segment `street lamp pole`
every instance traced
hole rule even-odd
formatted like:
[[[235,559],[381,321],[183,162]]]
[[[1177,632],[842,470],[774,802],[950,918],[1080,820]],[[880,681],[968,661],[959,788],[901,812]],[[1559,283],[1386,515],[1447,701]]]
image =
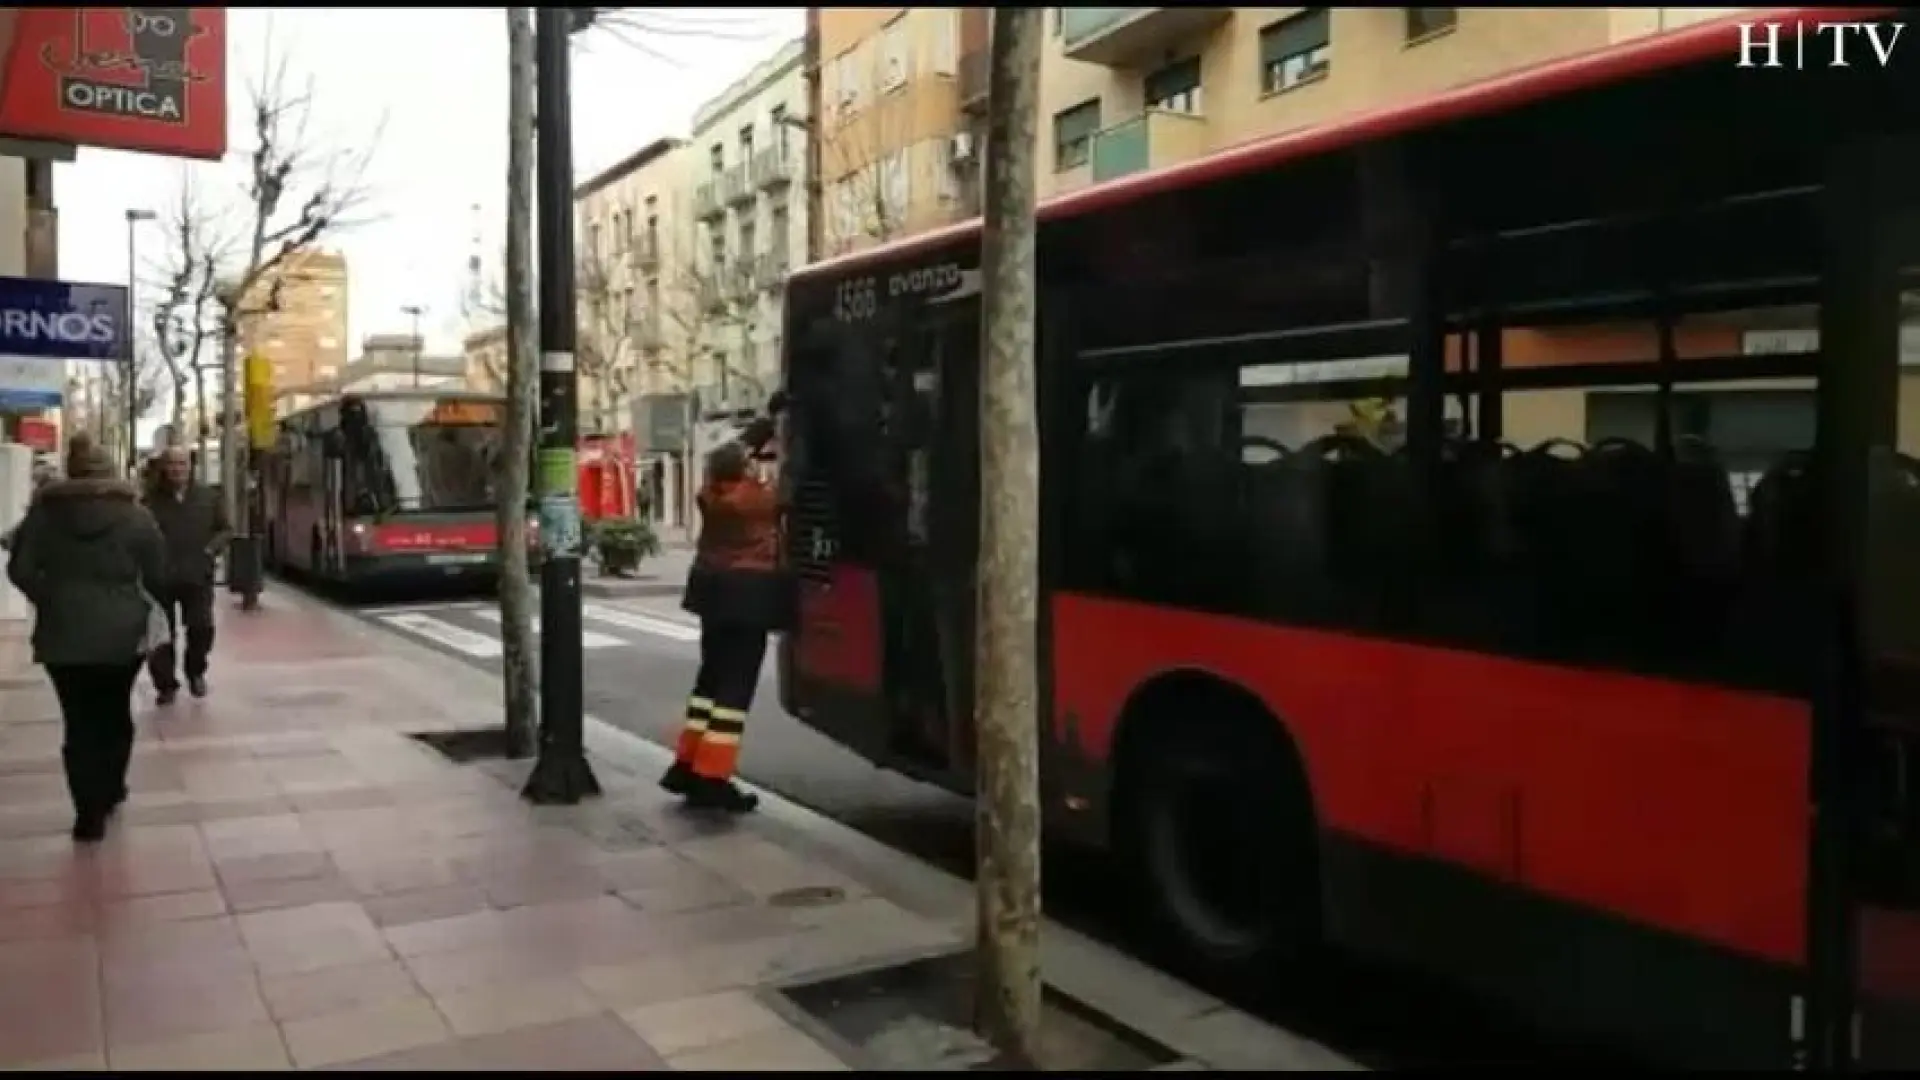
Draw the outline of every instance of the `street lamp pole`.
[[[138,208],[128,208],[125,212],[127,240],[127,287],[126,338],[124,364],[124,389],[126,396],[126,466],[130,478],[136,473],[138,461],[137,428],[139,412],[138,401],[136,336],[134,332],[138,290],[136,251],[137,223],[156,220],[154,211]]]
[[[417,390],[421,385],[421,371],[424,342],[421,336],[420,320],[425,311],[423,306],[416,304],[402,306],[401,312],[411,317],[412,357],[412,385]]]
[[[539,8],[536,17],[536,203],[540,355],[537,478],[541,551],[540,733],[538,761],[522,793],[534,803],[570,805],[601,792],[584,752],[581,520],[578,500],[576,334],[570,97],[570,33],[591,24],[593,9]]]

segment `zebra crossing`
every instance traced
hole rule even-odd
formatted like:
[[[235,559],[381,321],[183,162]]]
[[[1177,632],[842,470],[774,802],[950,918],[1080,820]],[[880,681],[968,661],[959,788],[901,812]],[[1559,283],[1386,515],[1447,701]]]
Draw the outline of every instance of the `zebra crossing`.
[[[498,659],[504,650],[500,640],[501,614],[492,602],[464,601],[448,603],[379,609],[364,613],[374,623],[451,652],[475,659]],[[687,645],[698,642],[700,629],[688,619],[646,613],[602,603],[583,603],[583,645],[588,651],[654,645],[664,641]],[[533,618],[533,633],[540,634],[538,614]]]

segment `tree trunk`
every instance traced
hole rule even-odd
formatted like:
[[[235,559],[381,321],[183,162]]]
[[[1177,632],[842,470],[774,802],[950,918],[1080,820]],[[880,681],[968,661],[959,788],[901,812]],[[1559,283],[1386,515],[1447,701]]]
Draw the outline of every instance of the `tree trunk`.
[[[981,523],[976,657],[978,766],[976,816],[979,989],[976,1029],[1004,1055],[1023,1067],[1037,1067],[1042,1002],[1040,960],[1041,896],[1037,647],[1039,446],[1035,410],[1035,138],[1043,8],[1000,8],[993,13],[983,266],[983,353],[981,388]]]
[[[204,481],[207,456],[207,398],[204,370],[199,361],[199,341],[196,336],[195,348],[190,362],[194,365],[192,374],[194,390],[196,425],[192,436],[196,454],[195,477],[196,482]]]
[[[537,748],[538,708],[535,643],[531,626],[534,602],[528,563],[527,523],[537,381],[535,359],[538,349],[533,299],[532,222],[535,75],[531,8],[506,8],[509,74],[506,270],[507,357],[505,383],[508,405],[504,448],[497,458],[497,532],[499,551],[505,729],[508,756],[515,758],[531,757]]]

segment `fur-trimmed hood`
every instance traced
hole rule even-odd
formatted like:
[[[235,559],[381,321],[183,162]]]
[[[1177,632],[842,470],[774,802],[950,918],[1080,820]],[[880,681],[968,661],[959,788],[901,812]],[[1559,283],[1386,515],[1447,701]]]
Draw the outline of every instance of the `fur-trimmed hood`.
[[[34,493],[32,504],[44,514],[51,531],[80,539],[90,539],[125,524],[140,512],[137,489],[131,483],[115,478],[68,478],[50,482]]]

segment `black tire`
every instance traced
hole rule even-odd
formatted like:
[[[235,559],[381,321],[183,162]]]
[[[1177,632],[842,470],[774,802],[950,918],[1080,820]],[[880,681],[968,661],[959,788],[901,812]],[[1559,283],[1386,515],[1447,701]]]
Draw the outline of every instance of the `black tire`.
[[[1319,945],[1317,849],[1310,795],[1280,731],[1263,732],[1257,720],[1190,726],[1205,710],[1193,709],[1176,724],[1158,725],[1129,756],[1123,781],[1121,850],[1139,890],[1150,931],[1198,976],[1262,983],[1307,962]]]

